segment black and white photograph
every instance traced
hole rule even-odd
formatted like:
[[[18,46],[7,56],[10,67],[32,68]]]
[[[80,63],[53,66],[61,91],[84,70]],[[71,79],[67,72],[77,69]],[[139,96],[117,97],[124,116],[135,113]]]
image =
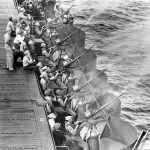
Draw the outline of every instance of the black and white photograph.
[[[0,0],[0,150],[150,150],[150,0]]]

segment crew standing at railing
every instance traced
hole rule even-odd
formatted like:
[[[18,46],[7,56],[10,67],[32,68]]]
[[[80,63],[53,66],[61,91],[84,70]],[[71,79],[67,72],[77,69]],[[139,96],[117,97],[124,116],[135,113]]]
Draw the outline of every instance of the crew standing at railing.
[[[5,36],[4,34],[5,46],[4,47],[6,51],[6,68],[10,70],[11,71],[15,70],[13,68],[13,63],[14,59],[13,54],[12,39],[11,34],[11,32],[12,34],[11,29],[7,29],[6,32]]]

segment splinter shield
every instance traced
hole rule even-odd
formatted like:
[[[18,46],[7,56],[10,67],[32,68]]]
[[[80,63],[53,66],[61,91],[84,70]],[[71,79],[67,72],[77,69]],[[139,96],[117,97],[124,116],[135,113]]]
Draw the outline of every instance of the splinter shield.
[[[127,149],[131,149],[132,146],[136,140],[138,135],[137,136],[137,132],[135,128],[127,122],[122,120],[123,119],[112,117],[110,117],[108,121],[109,121],[110,128],[109,126],[108,128],[107,124],[102,134],[99,138],[99,149],[102,150],[119,150],[127,148]]]

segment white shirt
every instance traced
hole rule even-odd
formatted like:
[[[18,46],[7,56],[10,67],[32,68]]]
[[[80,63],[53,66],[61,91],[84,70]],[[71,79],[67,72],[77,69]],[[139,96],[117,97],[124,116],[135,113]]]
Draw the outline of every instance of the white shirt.
[[[23,67],[25,67],[29,65],[33,62],[31,57],[25,55],[23,59]]]
[[[9,30],[14,31],[15,30],[14,25],[12,21],[9,21],[7,24],[6,30]]]
[[[23,41],[22,40],[20,47],[20,51],[24,51],[26,47],[26,43]]]
[[[15,38],[14,41],[15,44],[18,44],[22,42],[23,41],[23,37],[22,36],[18,34]]]
[[[4,36],[5,44],[4,48],[6,49],[10,49],[11,47],[11,37],[7,32]]]

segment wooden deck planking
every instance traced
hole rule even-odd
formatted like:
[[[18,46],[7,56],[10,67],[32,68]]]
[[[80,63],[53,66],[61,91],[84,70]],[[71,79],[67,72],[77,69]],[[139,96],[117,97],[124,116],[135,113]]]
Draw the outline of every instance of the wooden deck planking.
[[[36,100],[43,100],[39,92],[37,81],[34,72],[25,71],[21,68],[17,68],[13,73],[5,69],[0,68],[0,149],[7,149],[18,150],[22,149],[35,150],[53,150],[55,149],[50,131],[48,125],[44,109],[43,107],[36,104]],[[0,58],[0,67],[5,66],[5,53],[3,36],[5,35],[6,24],[10,16],[17,17],[17,12],[14,7],[13,0],[0,0]]]

